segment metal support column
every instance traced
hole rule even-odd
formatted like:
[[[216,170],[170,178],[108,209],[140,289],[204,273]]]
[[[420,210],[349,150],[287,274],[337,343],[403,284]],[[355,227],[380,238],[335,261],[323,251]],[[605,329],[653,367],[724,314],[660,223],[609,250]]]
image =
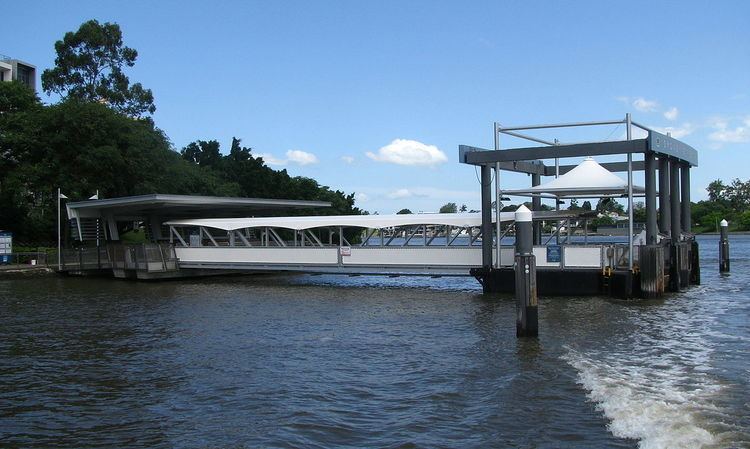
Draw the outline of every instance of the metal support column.
[[[628,192],[628,263],[628,267],[631,272],[633,268],[634,256],[633,252],[634,248],[633,236],[634,230],[633,193],[633,178],[632,153],[627,153],[627,160]],[[632,122],[630,113],[626,113],[626,133],[628,141],[632,140]]]
[[[495,228],[496,248],[496,267],[499,268],[500,266],[501,250],[501,244],[500,240],[501,232],[501,201],[502,195],[500,189],[499,179],[500,175],[500,164],[501,163],[497,162],[495,168],[495,179],[496,207],[495,214],[496,224]]]
[[[533,221],[532,227],[533,229],[533,245],[540,245],[542,240],[542,227],[540,221]],[[535,195],[532,199],[532,211],[536,212],[541,210],[541,197]],[[532,188],[541,184],[541,175],[537,174],[532,174]]]
[[[691,214],[690,191],[690,165],[684,162],[680,168],[681,176],[681,220],[682,229],[686,232],[691,232]]]
[[[664,234],[670,234],[671,229],[670,178],[670,163],[668,158],[661,154],[659,157],[659,231]]]
[[[681,226],[680,213],[680,175],[679,164],[675,161],[670,162],[670,180],[671,228],[672,243],[676,243],[680,241]]]
[[[683,282],[681,270],[681,266],[683,265],[680,238],[681,237],[680,208],[679,163],[676,161],[670,161],[670,196],[671,234],[670,257],[670,275],[669,282],[670,290],[676,292],[680,291]]]
[[[500,191],[500,162],[496,162],[495,167],[495,192],[496,204],[495,211],[496,227],[495,232],[496,240],[496,267],[500,268],[501,243],[500,245],[501,225],[500,215],[501,213],[501,201],[502,195]],[[499,135],[500,127],[496,121],[494,124],[494,151],[500,151]]]
[[[647,152],[645,156],[645,185],[646,195],[645,199],[646,211],[646,244],[651,245],[656,244],[656,239],[658,232],[657,224],[656,191],[656,165],[655,154],[652,152]]]
[[[489,269],[492,267],[492,215],[491,204],[492,200],[491,183],[491,168],[487,165],[481,165],[481,204],[482,232],[483,236],[482,243],[482,264],[484,268]]]

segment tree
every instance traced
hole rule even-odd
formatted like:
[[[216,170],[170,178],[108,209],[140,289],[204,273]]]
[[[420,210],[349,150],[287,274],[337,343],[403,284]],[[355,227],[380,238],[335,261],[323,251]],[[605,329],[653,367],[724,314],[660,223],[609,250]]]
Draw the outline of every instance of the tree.
[[[56,56],[54,68],[45,70],[41,77],[43,90],[47,93],[56,93],[65,98],[104,103],[116,110],[132,117],[139,117],[146,113],[154,114],[153,94],[150,89],[144,89],[140,83],[130,84],[129,78],[122,72],[125,66],[132,67],[137,59],[137,51],[123,45],[122,34],[118,24],[106,22],[102,24],[95,20],[89,20],[81,25],[77,32],[67,32],[63,38],[55,43]]]
[[[619,215],[624,215],[625,211],[624,206],[615,200],[611,198],[601,198],[596,206],[596,210],[600,213],[611,213],[613,212]]]
[[[569,205],[568,210],[574,211],[576,210],[580,210],[581,208],[578,203],[578,200],[574,198],[570,200],[570,204]]]
[[[647,215],[644,201],[638,201],[633,203],[633,214],[634,222],[638,222],[645,223],[647,219]]]
[[[585,211],[591,211],[592,209],[591,202],[587,200],[582,203],[581,209]]]
[[[411,214],[413,213],[410,209],[406,208],[404,208],[397,212],[397,214]]]
[[[721,180],[718,179],[711,182],[706,189],[708,193],[709,199],[711,201],[718,201],[726,199],[726,187]]]
[[[449,202],[440,207],[439,212],[440,213],[457,213],[457,204],[453,202]]]
[[[750,207],[750,180],[746,182],[742,182],[740,179],[735,178],[730,185],[726,189],[726,196],[729,201],[732,208],[737,211],[741,211]]]
[[[462,204],[459,210],[461,212],[467,212],[468,208],[467,208],[466,204]]]
[[[220,153],[220,145],[218,141],[214,140],[206,141],[198,140],[187,145],[181,152],[183,159],[201,166],[210,166],[217,167],[222,157]],[[231,158],[235,158],[239,155],[235,153]]]

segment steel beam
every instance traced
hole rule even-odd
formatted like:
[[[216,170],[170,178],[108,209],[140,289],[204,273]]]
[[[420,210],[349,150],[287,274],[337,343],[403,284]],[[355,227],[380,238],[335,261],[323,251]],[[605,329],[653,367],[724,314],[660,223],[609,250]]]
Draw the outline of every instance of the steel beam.
[[[515,137],[531,141],[548,145],[555,145],[555,143],[553,142],[538,138],[515,132],[506,130],[499,128],[499,132]]]
[[[627,141],[598,142],[551,146],[508,149],[496,151],[488,150],[480,151],[470,150],[475,147],[459,146],[459,151],[462,162],[475,165],[492,164],[496,162],[515,162],[559,158],[643,153],[647,150],[647,139],[638,139]]]
[[[501,162],[501,169],[503,170],[522,173],[544,175],[544,164],[540,161],[515,161],[511,162]],[[466,145],[459,145],[459,162],[464,163],[468,163],[466,160],[466,155],[475,152],[488,152],[492,150]]]
[[[503,131],[532,130],[535,129],[547,129],[554,128],[575,127],[587,126],[610,125],[623,124],[624,120],[609,120],[607,121],[599,121],[577,122],[554,124],[529,125],[519,126],[502,127]]]

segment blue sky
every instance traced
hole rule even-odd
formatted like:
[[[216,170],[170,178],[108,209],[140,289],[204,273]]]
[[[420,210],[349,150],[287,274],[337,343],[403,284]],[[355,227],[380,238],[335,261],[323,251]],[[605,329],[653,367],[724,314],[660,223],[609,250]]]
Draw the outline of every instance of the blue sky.
[[[309,176],[330,187],[357,193],[359,207],[388,214],[404,207],[417,211],[433,211],[448,201],[479,208],[478,183],[474,168],[458,163],[458,144],[491,147],[493,120],[506,125],[620,118],[630,111],[637,122],[667,130],[699,150],[700,166],[692,172],[692,198],[705,198],[705,187],[712,179],[750,178],[750,1],[605,2],[403,2],[302,1],[298,2],[169,2],[41,1],[4,4],[0,52],[36,65],[39,72],[54,65],[54,42],[89,18],[119,23],[127,45],[139,50],[138,62],[127,74],[154,92],[157,109],[154,119],[178,149],[196,139],[217,139],[227,151],[233,135],[294,175]],[[620,139],[625,133],[622,127],[537,134],[566,141]],[[505,188],[528,186],[525,175],[507,174],[500,179]],[[519,144],[504,137],[502,145]],[[57,101],[42,94],[43,101]]]

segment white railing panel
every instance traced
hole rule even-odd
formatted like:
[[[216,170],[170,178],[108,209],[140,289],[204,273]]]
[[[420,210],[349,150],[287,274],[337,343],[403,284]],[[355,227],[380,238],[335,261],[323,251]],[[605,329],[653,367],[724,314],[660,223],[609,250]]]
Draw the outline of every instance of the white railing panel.
[[[351,247],[351,256],[342,256],[342,265],[377,265],[432,266],[453,266],[478,267],[482,265],[480,247],[474,248],[430,247],[373,247],[367,248]]]
[[[501,246],[501,261],[500,266],[506,267],[513,266],[515,262],[515,246]],[[496,261],[497,256],[496,255],[496,248],[493,248],[493,261],[497,262]]]
[[[560,267],[560,262],[547,262],[547,250],[546,246],[538,246],[533,248],[533,253],[536,259],[536,267]]]
[[[578,267],[583,268],[601,268],[602,254],[602,246],[565,246],[563,250],[564,264],[567,267],[574,268]]]
[[[338,248],[326,248],[278,247],[274,248],[254,247],[176,247],[175,252],[180,262],[189,263],[243,263],[266,264],[300,264],[321,265],[338,263]]]

